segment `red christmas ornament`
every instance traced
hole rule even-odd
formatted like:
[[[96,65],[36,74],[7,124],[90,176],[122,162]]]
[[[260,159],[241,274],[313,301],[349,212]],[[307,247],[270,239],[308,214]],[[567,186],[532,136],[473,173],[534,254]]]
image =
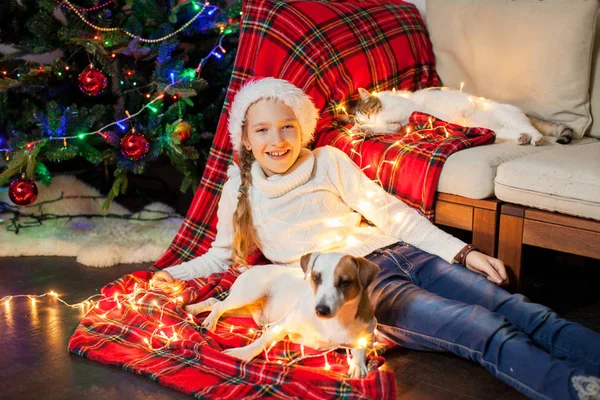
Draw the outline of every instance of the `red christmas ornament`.
[[[32,204],[36,199],[38,195],[38,190],[36,184],[32,180],[22,177],[12,181],[9,187],[9,197],[12,202],[17,205],[22,206],[27,206]]]
[[[186,141],[191,137],[192,133],[192,127],[189,123],[182,121],[177,124],[173,132],[177,135],[181,142],[185,142]]]
[[[142,134],[132,130],[122,138],[120,143],[121,147],[121,151],[123,155],[131,160],[137,161],[141,159],[148,153],[149,149],[149,143],[145,136]]]
[[[85,94],[92,96],[96,96],[100,94],[105,88],[107,84],[107,79],[101,70],[96,69],[90,64],[79,76],[79,86],[81,91]]]

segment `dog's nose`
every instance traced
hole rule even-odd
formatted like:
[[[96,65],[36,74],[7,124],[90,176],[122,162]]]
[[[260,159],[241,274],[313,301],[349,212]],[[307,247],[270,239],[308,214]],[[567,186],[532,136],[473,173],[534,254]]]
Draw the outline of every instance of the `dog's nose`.
[[[315,309],[318,316],[328,316],[331,312],[331,308],[330,310],[329,306],[320,304],[321,305],[317,305]]]

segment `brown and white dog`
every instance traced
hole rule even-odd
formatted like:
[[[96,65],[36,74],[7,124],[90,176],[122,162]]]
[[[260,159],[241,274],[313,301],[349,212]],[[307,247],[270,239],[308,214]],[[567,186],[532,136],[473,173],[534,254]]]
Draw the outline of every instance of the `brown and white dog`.
[[[201,325],[213,332],[220,317],[227,311],[248,307],[256,323],[260,326],[268,325],[262,336],[251,344],[244,347],[229,349],[225,353],[244,360],[250,360],[262,352],[275,341],[280,341],[288,335],[293,342],[317,349],[328,350],[343,346],[351,348],[352,356],[348,375],[353,378],[362,378],[367,374],[365,340],[370,342],[377,323],[367,293],[367,287],[378,274],[380,267],[364,258],[337,253],[310,253],[301,257],[301,269],[274,265],[256,266],[242,273],[231,287],[228,297],[222,301],[212,298],[196,304],[186,306],[187,311],[195,315],[207,311],[211,311]]]

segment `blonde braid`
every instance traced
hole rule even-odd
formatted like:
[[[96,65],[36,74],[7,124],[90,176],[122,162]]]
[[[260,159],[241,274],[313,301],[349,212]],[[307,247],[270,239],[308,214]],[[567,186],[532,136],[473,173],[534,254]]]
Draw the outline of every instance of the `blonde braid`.
[[[234,237],[233,242],[233,252],[232,259],[235,266],[246,265],[246,259],[257,246],[258,242],[257,234],[253,224],[249,194],[252,179],[251,176],[251,167],[254,160],[253,153],[243,146],[239,155],[239,164],[241,176],[241,183],[238,195],[238,204],[233,216]]]

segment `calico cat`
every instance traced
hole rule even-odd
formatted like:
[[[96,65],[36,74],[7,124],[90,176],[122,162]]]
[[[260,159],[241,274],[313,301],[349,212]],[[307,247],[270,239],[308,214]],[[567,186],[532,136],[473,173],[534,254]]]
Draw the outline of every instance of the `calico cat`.
[[[414,92],[404,91],[385,91],[372,94],[362,88],[358,88],[360,98],[353,108],[353,112],[356,125],[353,129],[368,133],[384,134],[397,132],[400,127],[408,123],[408,119],[414,110],[430,114],[440,119],[465,126],[482,127],[493,130],[498,138],[515,140],[519,144],[526,144],[541,145],[543,140],[543,134],[558,137],[557,142],[567,145],[572,139],[573,131],[564,124],[546,121],[536,117],[528,116],[515,106],[477,97],[461,92],[447,88],[432,88],[419,90]]]

